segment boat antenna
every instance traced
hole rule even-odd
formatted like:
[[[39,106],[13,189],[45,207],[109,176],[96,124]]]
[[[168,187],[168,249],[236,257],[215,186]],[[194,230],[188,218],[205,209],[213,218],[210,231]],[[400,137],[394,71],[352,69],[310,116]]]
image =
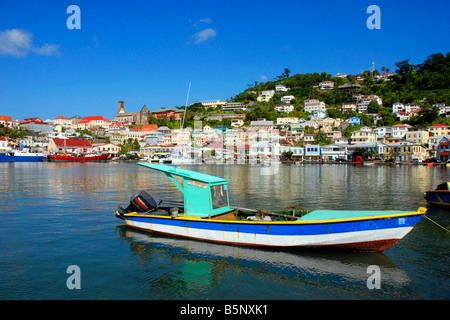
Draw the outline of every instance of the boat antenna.
[[[189,82],[189,86],[186,100],[184,113],[182,121],[181,129],[183,129],[184,123],[186,112],[189,96],[191,84],[191,82]]]

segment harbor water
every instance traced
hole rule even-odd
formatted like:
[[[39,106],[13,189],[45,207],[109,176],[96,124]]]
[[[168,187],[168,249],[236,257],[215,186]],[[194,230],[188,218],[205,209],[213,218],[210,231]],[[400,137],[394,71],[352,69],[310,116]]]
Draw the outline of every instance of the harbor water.
[[[450,299],[450,233],[423,217],[410,234],[382,253],[357,253],[322,250],[290,250],[249,248],[215,244],[138,232],[127,228],[113,213],[118,205],[126,205],[133,194],[145,190],[159,199],[181,199],[181,194],[163,174],[131,163],[0,163],[0,299],[89,300],[105,299],[158,300],[243,300],[366,299],[416,300]],[[308,210],[320,209],[367,210],[415,210],[426,205],[423,193],[450,179],[450,168],[415,165],[394,166],[382,165],[367,166],[306,164],[270,167],[258,165],[184,165],[182,167],[228,179],[231,206],[270,210],[279,210],[292,205]],[[448,230],[450,224],[450,210],[428,208],[427,216]],[[373,267],[379,268],[379,286],[374,288],[369,285]],[[74,266],[78,269],[77,287],[70,286]]]

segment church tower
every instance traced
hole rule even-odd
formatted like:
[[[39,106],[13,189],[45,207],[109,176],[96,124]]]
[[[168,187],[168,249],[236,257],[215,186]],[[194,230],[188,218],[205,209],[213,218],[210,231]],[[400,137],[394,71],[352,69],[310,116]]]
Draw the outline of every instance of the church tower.
[[[123,101],[119,101],[118,104],[118,114],[120,114],[125,113],[124,108],[124,103]]]

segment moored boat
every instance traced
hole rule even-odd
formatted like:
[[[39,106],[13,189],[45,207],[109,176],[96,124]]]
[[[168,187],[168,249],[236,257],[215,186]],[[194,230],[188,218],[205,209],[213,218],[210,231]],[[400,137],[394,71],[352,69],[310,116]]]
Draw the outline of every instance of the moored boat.
[[[206,241],[245,246],[259,246],[289,248],[296,247],[306,247],[310,248],[325,247],[354,251],[380,252],[388,248],[409,233],[425,213],[427,208],[420,208],[416,211],[377,211],[315,210],[308,212],[300,208],[292,207],[277,212],[233,207],[229,205],[227,180],[197,172],[160,164],[138,163],[139,165],[162,172],[173,182],[183,195],[183,201],[163,200],[157,201],[150,195],[143,191],[134,196],[126,208],[119,206],[115,213],[118,218],[124,219],[128,227],[146,231]],[[181,185],[175,177],[181,178]]]
[[[431,205],[435,205],[444,206],[448,208],[450,208],[450,182],[446,182],[436,186],[438,187],[434,190],[426,191],[425,194],[425,200]]]
[[[0,162],[42,162],[44,157],[42,153],[31,152],[30,153],[28,148],[25,148],[21,149],[14,149],[9,152],[0,154]]]
[[[52,162],[104,162],[110,159],[110,158],[109,154],[104,154],[98,155],[92,154],[82,155],[84,154],[74,155],[63,154],[60,154],[56,155],[50,155],[48,156],[48,160]]]

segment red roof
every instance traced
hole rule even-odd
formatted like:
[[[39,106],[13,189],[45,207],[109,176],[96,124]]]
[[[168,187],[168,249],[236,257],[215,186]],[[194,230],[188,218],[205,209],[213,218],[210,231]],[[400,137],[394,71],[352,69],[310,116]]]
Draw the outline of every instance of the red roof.
[[[55,138],[51,139],[53,140],[57,147],[92,147],[92,146],[89,140],[85,139],[68,139]]]
[[[110,122],[112,121],[101,116],[89,116],[87,117],[86,117],[80,120],[79,123],[89,123],[90,121],[97,120],[111,121]]]
[[[8,141],[7,137],[0,137],[0,141]]]
[[[66,120],[70,120],[72,119],[63,116],[59,116],[54,119],[54,120],[61,119]]]
[[[12,118],[9,116],[0,116],[0,120],[8,121],[12,121]]]
[[[441,124],[437,124],[429,126],[430,127],[449,127],[447,125]]]
[[[156,131],[158,128],[159,127],[155,124],[146,124],[144,125],[143,125],[140,131]]]

